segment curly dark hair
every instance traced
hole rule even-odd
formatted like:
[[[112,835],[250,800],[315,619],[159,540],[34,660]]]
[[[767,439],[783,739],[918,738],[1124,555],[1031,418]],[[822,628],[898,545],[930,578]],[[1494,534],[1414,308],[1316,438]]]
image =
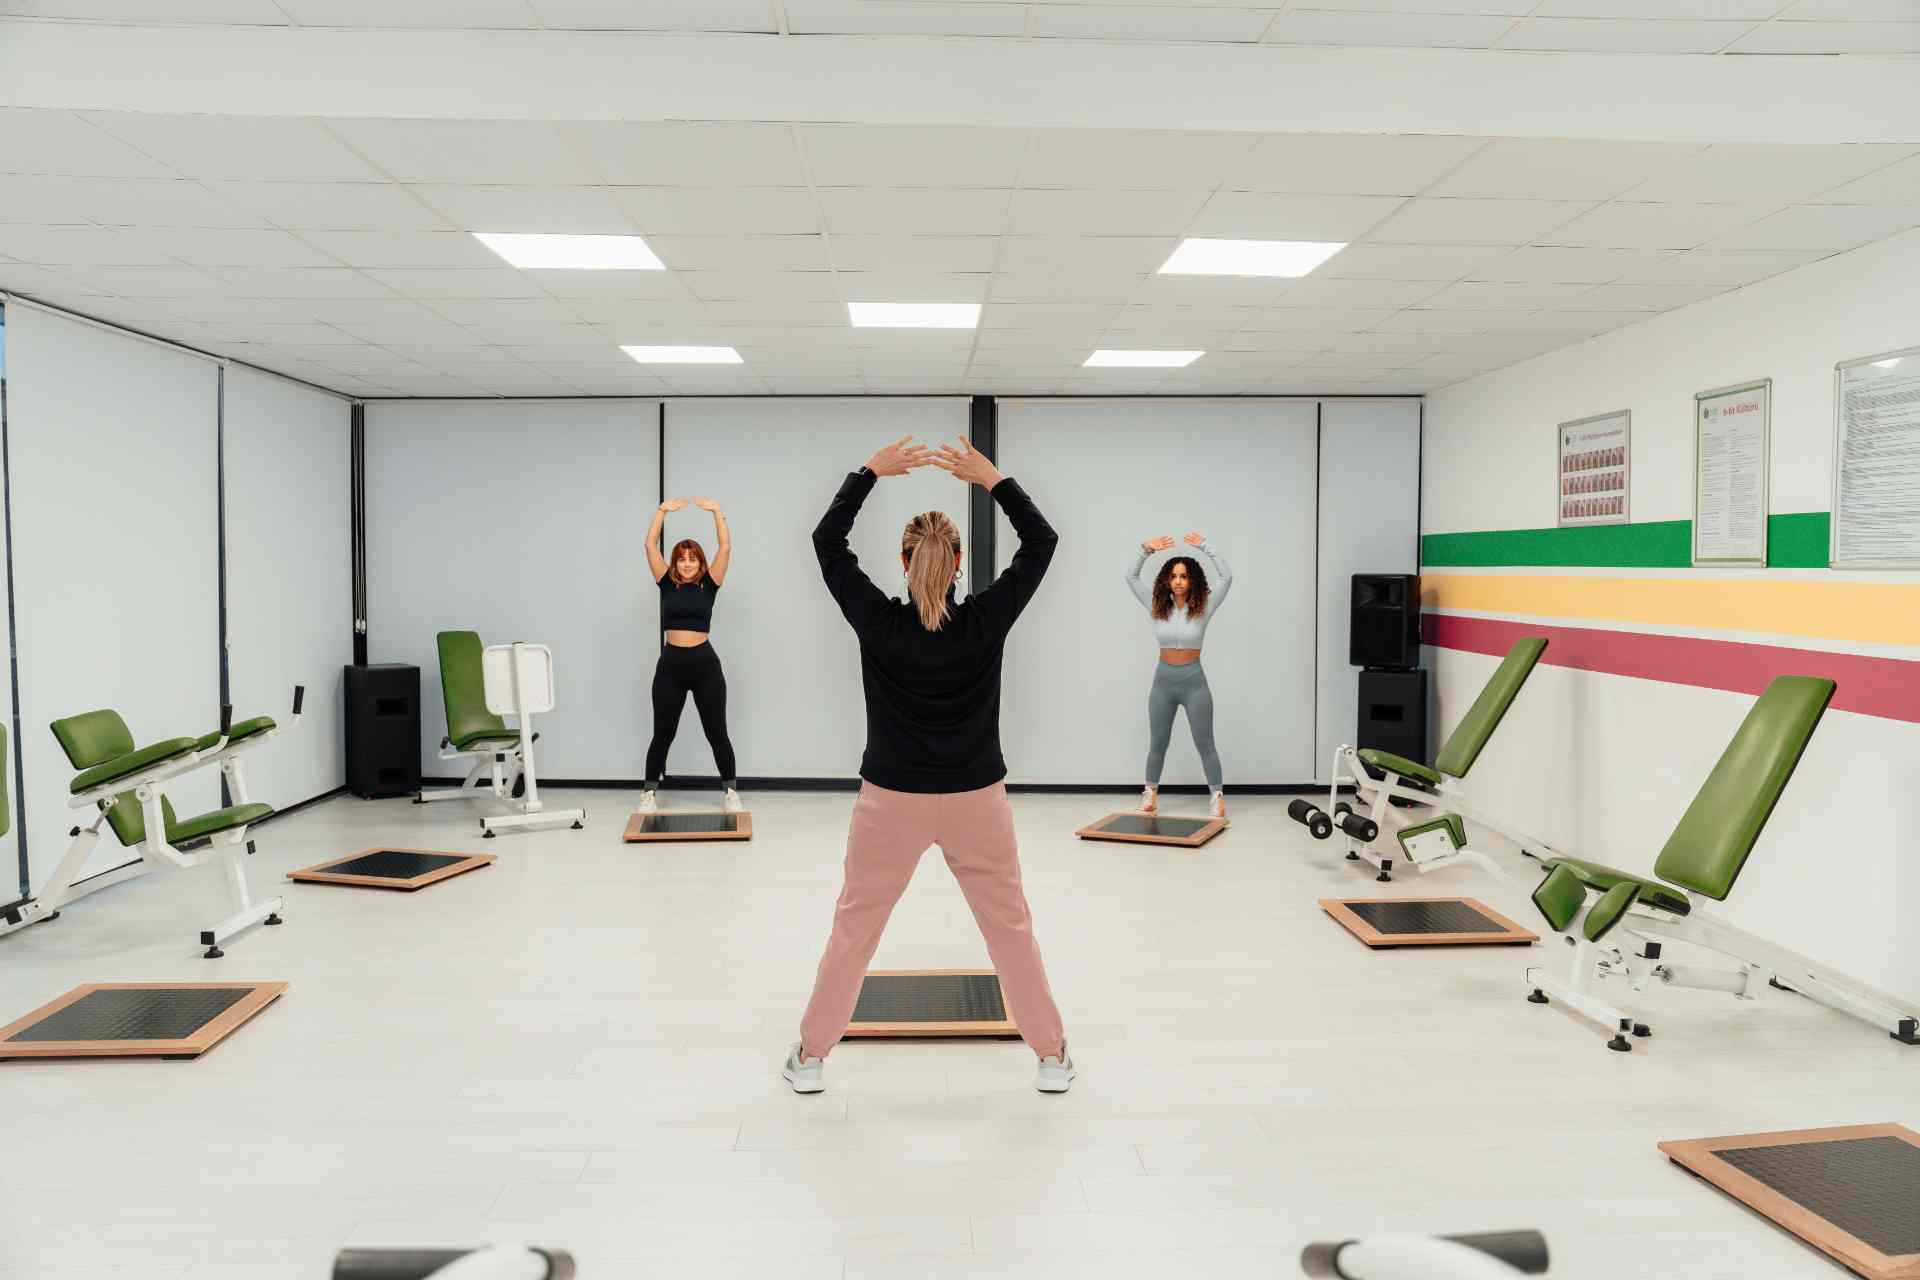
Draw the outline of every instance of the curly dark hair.
[[[1170,580],[1174,568],[1183,564],[1187,568],[1189,583],[1186,605],[1189,617],[1196,618],[1203,616],[1209,599],[1209,585],[1205,571],[1194,558],[1186,556],[1177,556],[1167,561],[1159,571],[1153,584],[1151,614],[1157,621],[1170,618],[1173,607],[1173,596]]]

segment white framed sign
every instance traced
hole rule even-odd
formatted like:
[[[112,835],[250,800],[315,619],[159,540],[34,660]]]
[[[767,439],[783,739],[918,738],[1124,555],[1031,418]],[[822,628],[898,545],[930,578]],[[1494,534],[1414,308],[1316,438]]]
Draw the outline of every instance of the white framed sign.
[[[1558,527],[1627,523],[1630,517],[1629,490],[1630,458],[1630,412],[1624,410],[1558,424]]]
[[[1836,364],[1834,483],[1831,526],[1830,565],[1835,568],[1873,569],[1920,568],[1920,346]]]
[[[1765,566],[1767,562],[1771,379],[1765,379],[1695,394],[1695,458],[1692,563],[1696,566]]]

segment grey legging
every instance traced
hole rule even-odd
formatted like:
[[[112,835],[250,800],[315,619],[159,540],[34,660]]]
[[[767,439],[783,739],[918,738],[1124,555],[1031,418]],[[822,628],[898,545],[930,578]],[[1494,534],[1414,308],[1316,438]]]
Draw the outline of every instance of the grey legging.
[[[1200,661],[1175,666],[1162,660],[1158,663],[1149,693],[1150,744],[1146,764],[1146,780],[1151,787],[1159,785],[1172,733],[1176,710],[1185,706],[1189,726],[1210,788],[1217,791],[1223,787],[1223,773],[1214,738],[1214,710],[1212,696]]]

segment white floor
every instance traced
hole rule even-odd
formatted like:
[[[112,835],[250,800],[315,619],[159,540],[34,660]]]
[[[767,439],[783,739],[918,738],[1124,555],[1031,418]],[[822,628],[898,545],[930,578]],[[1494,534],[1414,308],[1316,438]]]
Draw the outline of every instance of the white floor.
[[[264,829],[252,874],[267,886],[288,869],[379,843],[496,852],[499,864],[411,896],[286,883],[287,925],[240,939],[218,963],[200,960],[191,934],[218,890],[211,873],[150,877],[88,899],[56,922],[0,940],[0,1024],[83,981],[273,979],[293,984],[279,1004],[198,1062],[0,1063],[0,1276],[8,1280],[321,1280],[343,1244],[475,1244],[508,1237],[572,1248],[587,1280],[662,1278],[1288,1277],[1305,1241],[1375,1232],[1544,1228],[1555,1250],[1554,1276],[1770,1280],[1839,1274],[1822,1257],[1665,1163],[1658,1139],[1920,1117],[1920,1051],[1790,996],[1754,1007],[1706,992],[1653,991],[1641,1003],[1657,1034],[1630,1055],[1607,1053],[1597,1030],[1523,1001],[1525,953],[1502,949],[1370,954],[1317,910],[1319,896],[1371,894],[1374,882],[1284,818],[1284,798],[1239,798],[1232,831],[1200,852],[1075,841],[1072,830],[1121,802],[1112,797],[1016,796],[1028,887],[1082,1077],[1064,1098],[1036,1094],[1031,1055],[1017,1043],[846,1044],[829,1062],[827,1095],[795,1098],[776,1075],[808,988],[834,896],[850,795],[751,795],[758,837],[748,845],[625,846],[617,839],[630,794],[562,791],[548,799],[589,808],[589,827],[484,840],[463,807],[338,799]],[[934,853],[896,915],[876,963],[900,968],[984,964],[977,933]],[[1531,925],[1531,872],[1511,887],[1459,868],[1383,891],[1475,894]]]

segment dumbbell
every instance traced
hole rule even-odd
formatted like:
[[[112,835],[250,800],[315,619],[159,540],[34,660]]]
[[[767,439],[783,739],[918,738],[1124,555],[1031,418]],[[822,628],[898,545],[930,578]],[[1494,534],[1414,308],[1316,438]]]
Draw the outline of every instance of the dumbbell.
[[[1287,811],[1289,817],[1295,821],[1305,825],[1316,839],[1326,839],[1331,835],[1333,828],[1333,819],[1317,806],[1304,799],[1296,799],[1289,803]]]

